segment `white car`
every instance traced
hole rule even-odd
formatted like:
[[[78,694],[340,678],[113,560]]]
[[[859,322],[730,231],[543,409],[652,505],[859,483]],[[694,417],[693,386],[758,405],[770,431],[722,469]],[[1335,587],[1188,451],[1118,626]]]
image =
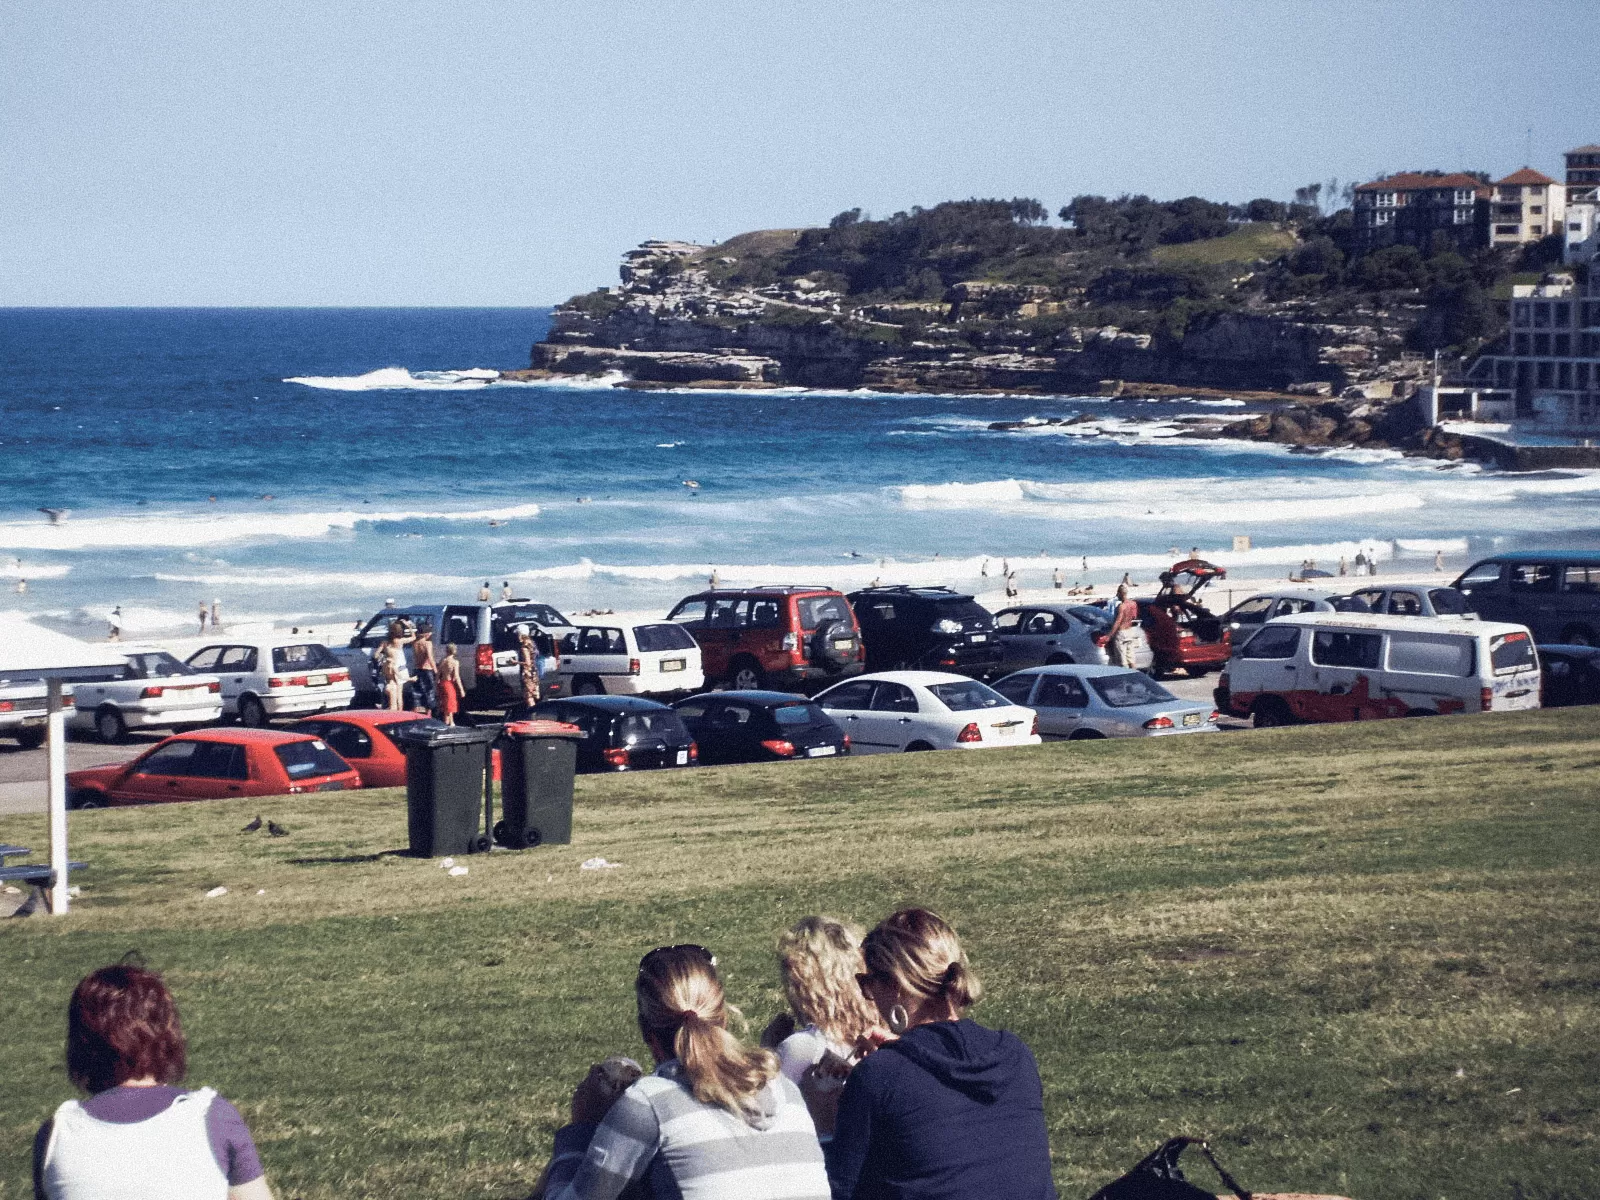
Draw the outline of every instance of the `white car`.
[[[348,707],[355,694],[348,667],[342,664],[325,645],[284,636],[208,645],[191,655],[186,663],[194,669],[219,676],[225,716],[236,716],[245,726],[264,727],[272,717],[310,714]]]
[[[95,733],[103,743],[119,742],[130,729],[156,728],[175,729],[209,723],[221,719],[224,704],[217,675],[200,673],[163,650],[130,651],[122,674],[116,680],[80,683],[74,686],[75,712],[70,722],[74,728]]]
[[[705,683],[701,649],[687,629],[671,621],[633,625],[581,625],[565,635],[561,643],[560,674],[572,695],[647,695],[700,691]]]
[[[1450,620],[1477,620],[1480,616],[1470,608],[1465,594],[1452,586],[1398,585],[1374,586],[1353,591],[1350,598],[1365,605],[1367,611],[1377,615],[1425,617]]]
[[[1012,702],[985,684],[965,676],[941,672],[905,670],[862,675],[831,687],[813,698],[851,739],[852,754],[943,749],[975,749],[1040,744],[1035,711]]]

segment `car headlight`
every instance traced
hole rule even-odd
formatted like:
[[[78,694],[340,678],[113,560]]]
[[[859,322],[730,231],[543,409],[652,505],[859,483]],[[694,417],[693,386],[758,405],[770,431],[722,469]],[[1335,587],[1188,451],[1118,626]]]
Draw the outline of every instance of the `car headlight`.
[[[950,634],[957,634],[962,632],[962,627],[959,621],[951,619],[941,619],[935,627],[938,632]]]

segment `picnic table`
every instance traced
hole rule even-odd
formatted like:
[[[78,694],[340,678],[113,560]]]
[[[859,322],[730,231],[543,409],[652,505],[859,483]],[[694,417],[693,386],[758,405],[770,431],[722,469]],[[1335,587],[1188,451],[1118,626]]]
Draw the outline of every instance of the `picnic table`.
[[[14,857],[26,857],[32,853],[30,848],[12,844],[0,844],[0,882],[21,881],[41,890],[48,906],[49,892],[55,882],[53,870],[49,863],[7,865],[6,859]],[[85,869],[88,863],[81,861],[68,861],[68,872]]]

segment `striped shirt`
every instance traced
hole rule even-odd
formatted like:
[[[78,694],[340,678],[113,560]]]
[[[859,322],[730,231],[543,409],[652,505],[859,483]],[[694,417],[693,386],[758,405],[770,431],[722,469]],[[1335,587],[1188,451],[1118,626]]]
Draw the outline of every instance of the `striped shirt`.
[[[616,1102],[600,1126],[569,1125],[558,1132],[545,1195],[552,1200],[614,1200],[633,1182],[647,1178],[653,1200],[829,1200],[829,1188],[822,1154],[811,1117],[796,1086],[780,1074],[757,1097],[760,1112],[749,1122],[721,1107],[696,1101],[675,1059],[635,1082]]]

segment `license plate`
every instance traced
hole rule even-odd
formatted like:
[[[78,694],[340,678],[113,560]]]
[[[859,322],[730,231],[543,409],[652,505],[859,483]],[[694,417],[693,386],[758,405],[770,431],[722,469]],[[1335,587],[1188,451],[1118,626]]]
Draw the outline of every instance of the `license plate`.
[[[844,638],[846,639],[833,639],[832,644],[833,648],[837,650],[845,650],[851,648],[853,644],[853,639]]]
[[[807,750],[807,757],[817,757],[832,756],[837,753],[837,748],[831,745],[813,747]]]
[[[972,634],[969,639],[972,644],[977,644],[986,643],[989,639],[987,634]]]
[[[31,728],[40,726],[46,724],[46,717],[42,715],[26,716],[21,720],[21,727],[26,728]]]
[[[308,686],[325,686],[328,682],[328,678],[326,674],[314,674],[309,676],[307,680]]]
[[[687,765],[689,756],[687,750],[679,750],[676,754],[676,764],[680,766]]]
[[[660,662],[660,670],[663,672],[673,672],[684,671],[686,664],[686,660],[682,659],[665,659]]]
[[[319,792],[339,791],[346,790],[346,785],[340,781],[330,781],[319,785],[315,790]]]
[[[1184,726],[1193,726],[1201,724],[1203,719],[1202,714],[1196,713],[1189,713],[1184,715],[1182,722]]]

